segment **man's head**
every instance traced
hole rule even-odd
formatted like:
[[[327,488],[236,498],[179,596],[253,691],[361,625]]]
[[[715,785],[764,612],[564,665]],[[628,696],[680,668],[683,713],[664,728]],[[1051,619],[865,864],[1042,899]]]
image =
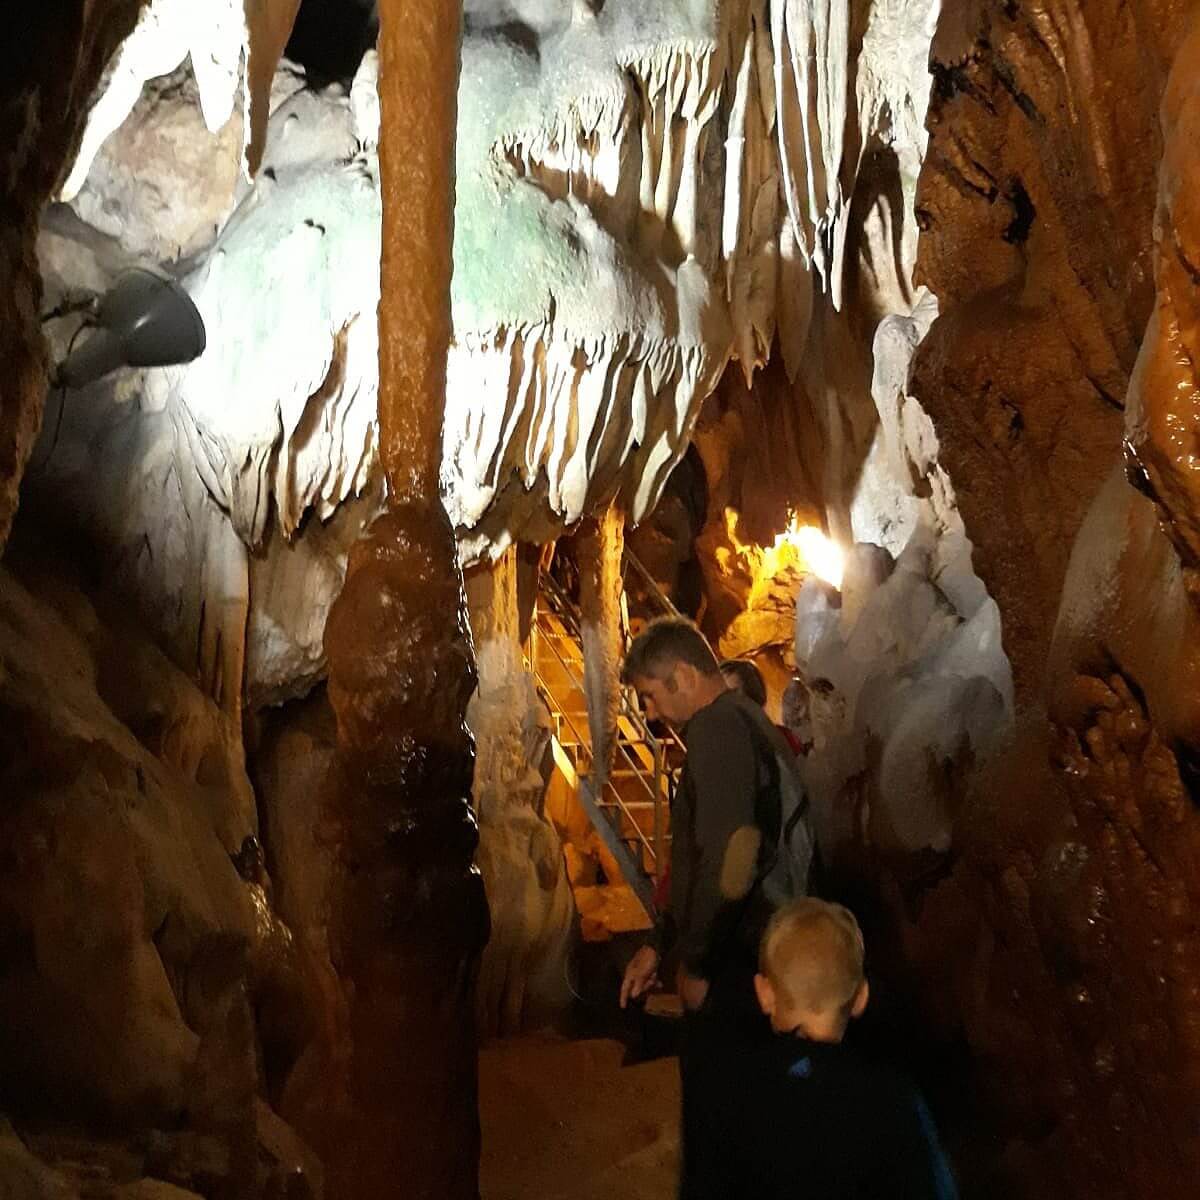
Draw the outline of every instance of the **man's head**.
[[[753,662],[743,659],[728,659],[720,663],[721,674],[730,688],[741,692],[749,699],[765,709],[767,702],[767,693],[766,684],[761,672]]]
[[[853,915],[842,906],[804,897],[777,912],[768,926],[760,947],[760,972],[754,979],[760,1005],[778,1033],[796,1033],[816,1041],[839,1042],[849,1021],[863,1012],[869,996],[864,971],[864,947],[861,932]]]
[[[664,617],[651,622],[631,644],[624,663],[622,680],[637,690],[649,719],[661,718],[675,725],[682,725],[726,689],[715,655],[703,635],[693,622],[681,617]]]

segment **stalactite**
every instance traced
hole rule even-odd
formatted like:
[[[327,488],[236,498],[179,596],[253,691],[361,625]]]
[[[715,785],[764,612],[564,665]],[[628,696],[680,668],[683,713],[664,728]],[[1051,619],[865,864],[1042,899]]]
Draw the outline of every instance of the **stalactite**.
[[[472,859],[478,835],[469,804],[474,749],[464,716],[475,678],[456,543],[437,491],[446,360],[449,339],[453,168],[461,5],[443,0],[386,0],[380,6],[381,159],[384,200],[380,343],[381,351],[380,446],[389,484],[389,507],[350,554],[346,583],[328,623],[329,694],[338,722],[338,755],[327,810],[341,865],[331,893],[332,953],[346,992],[346,1027],[334,1058],[333,1101],[314,1133],[325,1151],[332,1200],[390,1195],[443,1200],[477,1196],[478,1136],[472,994],[477,961],[487,930],[486,902]]]
[[[585,691],[593,751],[593,775],[597,788],[607,776],[615,747],[619,692],[619,674],[621,654],[620,605],[623,588],[621,569],[624,539],[624,515],[614,504],[599,518],[585,522],[577,538],[582,616],[582,640],[585,665]]]

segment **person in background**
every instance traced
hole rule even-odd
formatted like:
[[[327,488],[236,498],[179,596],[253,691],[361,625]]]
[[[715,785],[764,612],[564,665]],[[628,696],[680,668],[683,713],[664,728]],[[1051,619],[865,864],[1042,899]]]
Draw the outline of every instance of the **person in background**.
[[[794,673],[783,694],[781,717],[783,726],[789,731],[791,741],[799,756],[807,756],[813,747],[812,731],[809,710],[809,690],[799,673]]]
[[[842,1042],[849,1023],[863,1013],[869,1000],[862,935],[854,916],[842,906],[807,897],[779,909],[764,933],[755,983],[758,1001],[775,1035],[769,1042],[728,1040],[713,1047],[712,1076],[722,1082],[715,1101],[700,1114],[704,1123],[696,1132],[700,1158],[694,1165],[704,1200],[795,1200],[809,1196],[830,1200],[956,1200],[957,1190],[924,1100],[913,1083],[897,1071],[867,1059]]]
[[[767,688],[761,672],[752,661],[741,659],[727,659],[720,664],[721,673],[730,688],[738,690],[749,699],[765,710],[767,703]],[[781,724],[776,727],[795,755],[801,754],[801,743],[787,726]]]
[[[728,686],[740,691],[757,705],[765,710],[767,703],[767,690],[764,678],[756,665],[752,661],[741,659],[728,659],[720,662],[720,670]]]

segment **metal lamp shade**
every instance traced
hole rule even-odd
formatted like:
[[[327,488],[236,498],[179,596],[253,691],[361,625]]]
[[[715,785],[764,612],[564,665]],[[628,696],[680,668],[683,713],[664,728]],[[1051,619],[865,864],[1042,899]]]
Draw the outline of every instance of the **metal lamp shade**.
[[[176,282],[137,267],[122,274],[100,302],[95,319],[97,329],[83,346],[69,356],[58,372],[59,381],[69,387],[79,388],[123,366],[146,368],[192,362],[206,347],[205,325],[193,301]]]

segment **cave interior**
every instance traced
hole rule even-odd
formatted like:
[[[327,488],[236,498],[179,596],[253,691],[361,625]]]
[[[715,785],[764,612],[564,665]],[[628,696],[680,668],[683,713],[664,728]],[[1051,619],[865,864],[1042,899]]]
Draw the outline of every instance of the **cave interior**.
[[[678,612],[697,622],[719,657],[757,665],[772,718],[794,734],[830,888],[863,922],[874,997],[869,1035],[898,1052],[928,1094],[966,1198],[1193,1199],[1200,1186],[1200,3],[1190,0],[258,0],[65,0],[31,10],[0,59],[0,878],[0,1196],[14,1200],[504,1200],[673,1196],[679,1150],[670,1004],[638,1018],[616,1011],[618,973],[660,906],[679,741],[619,683],[623,651],[649,619]]]

